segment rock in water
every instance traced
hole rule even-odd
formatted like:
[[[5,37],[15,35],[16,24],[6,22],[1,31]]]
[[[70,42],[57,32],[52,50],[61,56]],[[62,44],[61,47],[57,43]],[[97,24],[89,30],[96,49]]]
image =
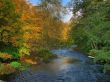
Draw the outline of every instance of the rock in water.
[[[0,80],[0,82],[6,82],[1,80]]]

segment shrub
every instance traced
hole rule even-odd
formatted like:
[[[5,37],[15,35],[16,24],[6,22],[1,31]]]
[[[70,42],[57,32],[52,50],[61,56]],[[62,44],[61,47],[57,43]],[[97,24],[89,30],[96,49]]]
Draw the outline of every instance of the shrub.
[[[1,53],[0,51],[0,58],[3,59],[7,60],[8,59],[12,59],[12,55],[5,53]]]
[[[16,70],[9,64],[0,64],[0,75],[9,74],[14,73]]]
[[[110,61],[110,52],[108,51],[109,52],[102,50],[98,50],[100,51],[97,51],[94,61],[96,62],[99,61],[103,63],[109,63]]]
[[[17,62],[11,62],[10,65],[15,68],[18,69],[21,67],[21,63]]]
[[[110,64],[106,64],[105,63],[103,72],[105,73],[109,71],[110,73]]]
[[[19,58],[19,54],[18,49],[17,47],[13,47],[13,46],[9,44],[10,45],[6,45],[2,43],[0,43],[1,47],[0,45],[0,52],[2,53],[6,53],[12,55],[13,58]]]
[[[20,57],[27,55],[31,55],[30,54],[29,50],[30,51],[29,49],[25,47],[21,47],[19,50],[19,53]]]
[[[47,49],[43,48],[39,48],[36,52],[37,52],[37,56],[41,58],[43,60],[41,61],[48,62],[49,62],[50,59],[54,57],[54,55],[52,55],[52,53]]]

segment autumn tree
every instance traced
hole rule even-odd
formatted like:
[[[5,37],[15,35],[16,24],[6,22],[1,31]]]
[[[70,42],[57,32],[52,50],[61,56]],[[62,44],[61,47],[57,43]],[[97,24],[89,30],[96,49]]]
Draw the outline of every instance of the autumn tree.
[[[35,15],[40,16],[41,20],[40,19],[42,26],[41,25],[42,31],[42,35],[40,41],[42,43],[38,43],[41,45],[45,47],[52,46],[54,43],[54,47],[56,44],[56,42],[57,44],[59,40],[60,42],[61,37],[61,33],[63,26],[62,28],[63,24],[62,26],[63,22],[62,23],[61,18],[62,8],[63,8],[61,4],[61,1],[59,0],[54,1],[52,0],[46,1],[48,0],[41,0],[41,5],[40,3],[37,7],[36,5],[37,14]]]

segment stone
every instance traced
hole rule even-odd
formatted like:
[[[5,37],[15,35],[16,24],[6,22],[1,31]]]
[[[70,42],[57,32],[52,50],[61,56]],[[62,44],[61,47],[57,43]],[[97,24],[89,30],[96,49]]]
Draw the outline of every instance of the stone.
[[[0,82],[4,82],[6,81],[0,80]]]

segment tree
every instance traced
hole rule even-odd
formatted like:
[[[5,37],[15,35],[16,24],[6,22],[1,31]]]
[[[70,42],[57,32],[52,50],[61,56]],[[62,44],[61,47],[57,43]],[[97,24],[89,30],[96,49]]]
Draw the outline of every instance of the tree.
[[[109,29],[110,25],[109,17],[110,5],[110,1],[108,0],[84,0],[82,1],[78,0],[77,4],[75,6],[74,10],[75,12],[73,13],[77,13],[80,9],[82,11],[80,12],[82,15],[83,16],[79,16],[76,21],[77,21],[74,28],[73,29],[73,36],[75,40],[75,43],[79,45],[81,49],[82,49],[91,55],[94,55],[95,57],[95,62],[96,62],[100,63],[99,62],[104,64],[104,71],[109,69],[110,71],[110,68],[106,68],[106,67],[110,67],[106,65],[110,65],[109,58],[110,60],[110,54],[109,56],[110,47],[109,49],[110,43],[110,38],[108,37],[110,33],[110,27]]]
[[[63,21],[62,23],[60,16],[61,18],[61,11],[62,7],[61,2],[60,0],[54,0],[56,1],[50,0],[41,0],[41,5],[40,3],[37,7],[36,5],[37,14],[36,12],[37,18],[41,19],[40,20],[40,24],[39,22],[40,26],[41,30],[42,28],[42,34],[41,38],[37,41],[38,45],[45,47],[53,46],[55,47],[58,42],[60,42],[62,27],[63,29],[62,25],[63,27]]]

